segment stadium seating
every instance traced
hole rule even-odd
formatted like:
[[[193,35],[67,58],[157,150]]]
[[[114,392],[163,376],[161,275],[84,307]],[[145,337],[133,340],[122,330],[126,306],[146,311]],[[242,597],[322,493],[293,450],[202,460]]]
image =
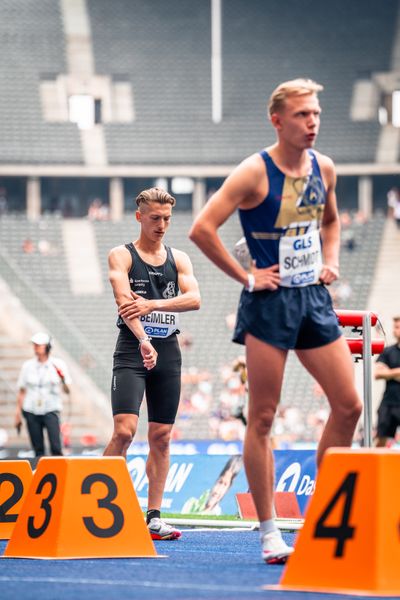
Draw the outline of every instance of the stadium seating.
[[[375,2],[333,0],[327,5],[310,1],[286,0],[284,20],[280,0],[251,0],[246,3],[236,0],[222,3],[223,114],[222,123],[213,123],[211,105],[211,20],[209,3],[154,0],[150,3],[133,0],[87,0],[95,74],[130,83],[132,88],[135,118],[133,123],[103,123],[107,154],[110,165],[151,164],[234,164],[250,153],[273,141],[273,130],[267,125],[265,105],[270,92],[280,81],[298,76],[312,77],[325,85],[322,101],[324,118],[319,145],[339,163],[374,161],[379,131],[379,122],[351,122],[350,115],[353,86],[358,79],[369,79],[374,73],[390,70],[398,3],[394,0]],[[74,124],[66,122],[48,123],[43,118],[40,87],[42,81],[55,81],[58,76],[67,74],[65,36],[60,7],[51,0],[43,0],[39,7],[34,0],[4,0],[1,7],[0,34],[3,55],[9,57],[0,65],[0,134],[3,141],[0,162],[10,164],[83,164],[79,131]]]
[[[308,76],[324,84],[326,88],[322,96],[324,119],[319,145],[338,162],[374,161],[379,129],[378,123],[355,123],[350,120],[350,107],[354,82],[359,78],[369,78],[373,72],[389,70],[398,2],[375,3],[332,1],[327,5],[308,0],[304,4],[293,0],[285,1],[285,18],[280,0],[269,1],[253,0],[246,3],[236,0],[223,3],[223,121],[213,125],[211,118],[210,56],[210,16],[208,3],[189,3],[175,0],[166,4],[160,0],[148,3],[117,0],[111,4],[105,0],[88,0],[96,69],[101,74],[123,75],[131,82],[134,92],[136,121],[129,125],[106,124],[105,129],[110,163],[135,164],[158,163],[232,163],[273,141],[273,131],[267,126],[265,104],[270,92],[280,81],[298,76]]]
[[[0,136],[3,141],[0,162],[10,164],[61,163],[73,163],[78,164],[82,162],[79,133],[75,125],[68,123],[47,123],[43,120],[40,99],[40,82],[45,79],[54,79],[60,73],[67,72],[64,57],[63,30],[58,3],[48,0],[38,3],[26,0],[16,2],[5,0],[1,5],[0,36],[3,57],[8,57],[0,63],[0,112],[2,116],[0,123]]]

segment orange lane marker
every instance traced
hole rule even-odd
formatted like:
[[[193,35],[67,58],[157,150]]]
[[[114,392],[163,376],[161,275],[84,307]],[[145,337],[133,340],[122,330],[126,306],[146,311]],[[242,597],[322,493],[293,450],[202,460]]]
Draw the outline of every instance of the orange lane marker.
[[[15,526],[18,516],[20,512],[30,484],[32,480],[32,470],[29,461],[25,460],[5,460],[0,462],[0,539],[9,539]]]
[[[53,457],[40,460],[19,517],[4,554],[5,557],[49,558],[126,557],[156,557],[157,555],[143,516],[125,461],[122,457],[111,457],[75,458]]]
[[[294,553],[289,559],[279,586],[274,589],[386,596],[400,596],[400,488],[398,484],[400,468],[400,452],[383,449],[343,449],[335,448],[326,453],[317,478],[316,489],[308,508],[304,525],[297,539]]]

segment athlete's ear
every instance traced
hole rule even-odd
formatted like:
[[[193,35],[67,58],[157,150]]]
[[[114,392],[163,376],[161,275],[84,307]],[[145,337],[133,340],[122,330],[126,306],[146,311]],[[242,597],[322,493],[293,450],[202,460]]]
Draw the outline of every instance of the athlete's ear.
[[[272,124],[274,128],[279,129],[281,129],[282,124],[281,123],[281,119],[280,114],[276,112],[277,113],[273,113],[270,117],[271,124]]]
[[[136,210],[135,214],[137,222],[141,222],[141,214],[139,210]]]

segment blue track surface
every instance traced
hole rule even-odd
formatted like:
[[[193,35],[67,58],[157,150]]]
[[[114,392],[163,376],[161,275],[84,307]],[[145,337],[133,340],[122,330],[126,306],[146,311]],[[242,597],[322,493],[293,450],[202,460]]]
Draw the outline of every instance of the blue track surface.
[[[50,599],[65,600],[97,600],[101,598],[108,600],[149,599],[153,600],[161,598],[165,600],[218,599],[240,600],[261,598],[281,600],[285,598],[296,600],[336,600],[341,597],[355,600],[361,596],[340,596],[332,594],[322,594],[272,591],[263,589],[264,584],[278,584],[283,568],[279,566],[267,566],[261,562],[258,532],[218,531],[184,531],[182,539],[172,542],[156,542],[157,553],[169,556],[158,559],[122,559],[48,560],[0,559],[0,600],[46,600]],[[6,541],[0,542],[0,555],[4,552]],[[285,540],[293,542],[293,535],[285,534]]]

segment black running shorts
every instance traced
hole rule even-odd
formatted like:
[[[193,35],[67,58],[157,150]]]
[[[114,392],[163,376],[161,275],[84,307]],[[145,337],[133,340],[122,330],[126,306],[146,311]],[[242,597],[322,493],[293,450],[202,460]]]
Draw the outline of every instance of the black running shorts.
[[[181,381],[181,353],[176,333],[165,339],[152,338],[152,344],[158,353],[157,364],[153,369],[147,370],[144,366],[137,339],[129,331],[120,331],[114,355],[113,372],[111,387],[111,395],[113,415],[122,414],[134,414],[139,415],[140,407],[145,393],[147,404],[149,422],[173,424],[176,416],[180,399]]]
[[[400,405],[390,405],[382,402],[378,410],[378,414],[377,433],[378,437],[382,437],[395,438],[397,427],[400,426]]]

